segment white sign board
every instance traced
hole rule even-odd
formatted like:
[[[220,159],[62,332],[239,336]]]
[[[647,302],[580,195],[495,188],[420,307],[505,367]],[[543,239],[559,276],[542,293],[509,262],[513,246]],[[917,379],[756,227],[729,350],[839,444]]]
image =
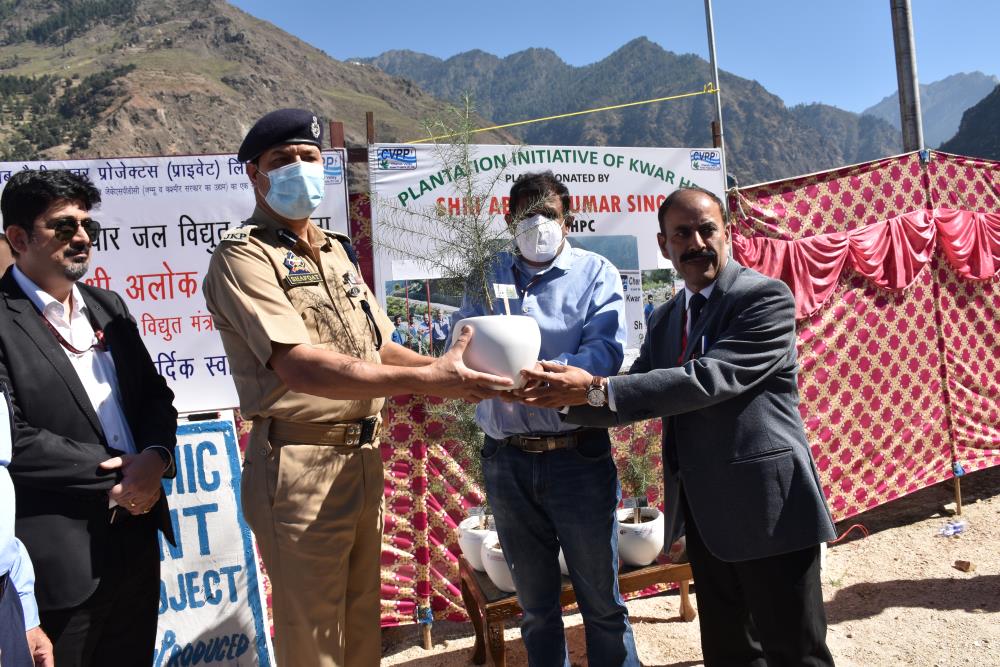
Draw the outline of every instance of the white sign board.
[[[177,476],[172,480],[164,480],[164,492],[169,504],[177,545],[173,547],[160,535],[161,578],[159,616],[154,667],[203,664],[268,666],[274,664],[254,541],[240,510],[240,478],[241,464],[233,418],[230,411],[223,419],[179,425],[175,453]]]
[[[10,163],[0,162],[0,186],[4,186],[13,174],[22,169],[68,169],[89,177],[102,194],[102,204],[92,212],[102,227],[85,282],[115,291],[125,299],[154,362],[175,393],[174,406],[181,412],[233,408],[238,402],[222,344],[206,308],[201,286],[211,254],[223,232],[240,225],[251,213],[255,204],[252,186],[235,154]],[[349,226],[344,150],[323,152],[327,194],[312,218],[321,227],[347,233]]]
[[[719,148],[643,148],[544,146],[469,145],[470,160],[476,192],[485,196],[480,205],[493,216],[493,224],[502,229],[509,206],[509,191],[516,178],[524,173],[550,170],[568,187],[574,220],[570,226],[572,243],[604,255],[620,269],[625,283],[626,309],[629,331],[628,347],[638,347],[645,332],[640,271],[672,266],[661,255],[655,239],[659,229],[656,214],[661,203],[671,192],[685,185],[696,185],[716,193],[721,199],[725,196]],[[445,156],[453,153],[448,146],[376,144],[368,152],[373,201],[372,212],[373,238],[379,238],[379,217],[389,211],[394,216],[393,233],[399,233],[399,216],[413,215],[415,220],[441,218],[439,211],[459,212],[467,204],[455,182],[462,178]],[[418,260],[395,257],[375,251],[375,283],[384,304],[386,281],[439,277]],[[412,239],[407,245],[420,249],[420,239]],[[611,241],[628,238],[629,242]],[[637,245],[637,260],[633,259]]]

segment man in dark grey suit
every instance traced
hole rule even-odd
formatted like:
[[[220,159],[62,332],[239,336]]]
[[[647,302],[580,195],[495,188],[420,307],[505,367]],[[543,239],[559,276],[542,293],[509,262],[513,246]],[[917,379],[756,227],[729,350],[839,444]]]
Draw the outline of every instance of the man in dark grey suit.
[[[793,296],[785,284],[747,269],[728,256],[730,233],[723,204],[714,194],[699,188],[683,188],[671,194],[660,207],[658,245],[685,281],[685,290],[651,314],[649,333],[628,375],[606,379],[573,367],[544,363],[545,372],[525,372],[534,382],[518,393],[523,400],[542,406],[572,406],[566,420],[585,425],[605,425],[662,417],[667,545],[685,533],[697,591],[705,665],[833,665],[825,640],[826,624],[819,573],[819,545],[835,535],[798,411],[796,340]]]

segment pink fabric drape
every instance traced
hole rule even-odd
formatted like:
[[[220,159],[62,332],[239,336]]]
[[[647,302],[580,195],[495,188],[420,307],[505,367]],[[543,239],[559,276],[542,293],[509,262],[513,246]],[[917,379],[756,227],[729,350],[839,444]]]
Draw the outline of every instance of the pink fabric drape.
[[[845,265],[864,276],[883,289],[898,291],[908,288],[932,257],[936,240],[940,240],[943,253],[959,275],[968,280],[987,280],[1000,273],[1000,215],[943,209],[915,211],[855,230],[813,236],[791,241],[764,237],[745,237],[733,234],[734,253],[739,263],[786,282],[795,294],[797,319],[808,317],[820,309],[834,290]]]

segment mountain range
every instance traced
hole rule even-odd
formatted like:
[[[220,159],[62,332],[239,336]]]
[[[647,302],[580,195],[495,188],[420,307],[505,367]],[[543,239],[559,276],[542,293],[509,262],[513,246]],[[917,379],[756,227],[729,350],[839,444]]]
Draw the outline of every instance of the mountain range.
[[[449,106],[470,92],[479,113],[477,127],[640,100],[701,92],[710,80],[709,64],[698,56],[673,54],[645,38],[636,38],[599,62],[583,67],[570,66],[549,49],[530,49],[502,58],[476,50],[444,60],[414,52],[391,51],[366,61],[340,61],[221,0],[0,0],[0,160],[233,152],[254,120],[265,112],[288,105],[319,109],[323,118],[343,121],[348,145],[365,145],[365,111],[374,111],[376,136],[379,141],[402,141],[426,136],[425,123],[446,114]],[[876,113],[856,114],[823,104],[788,106],[759,83],[722,71],[720,76],[729,171],[743,184],[788,177],[899,153],[899,131]],[[713,95],[699,94],[687,98],[602,112],[475,135],[483,143],[529,142],[537,144],[705,147],[712,144]],[[960,98],[954,90],[942,97]]]
[[[445,60],[409,51],[390,51],[371,59],[356,59],[391,74],[407,78],[442,100],[455,100],[468,91],[481,114],[500,123],[700,91],[712,80],[708,62],[698,56],[674,54],[645,38],[636,38],[597,63],[581,67],[570,66],[549,49],[530,49],[502,58],[480,51],[464,52]],[[786,177],[899,153],[900,133],[884,120],[862,116],[820,103],[790,107],[758,83],[720,70],[728,169],[743,184]],[[698,96],[529,125],[509,130],[525,142],[536,144],[711,147],[710,121],[715,116],[713,95]]]

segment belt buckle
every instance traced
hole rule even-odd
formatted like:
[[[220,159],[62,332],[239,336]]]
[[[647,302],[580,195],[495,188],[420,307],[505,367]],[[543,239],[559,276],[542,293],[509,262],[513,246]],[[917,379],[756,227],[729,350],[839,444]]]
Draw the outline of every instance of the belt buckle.
[[[345,434],[345,445],[355,446],[359,445],[361,441],[362,429],[362,425],[358,423],[353,423],[347,426]]]
[[[375,438],[375,432],[378,421],[376,417],[369,417],[361,421],[359,443],[362,444],[367,444],[373,442]]]
[[[518,436],[519,439],[523,446],[520,448],[522,452],[533,454],[542,454],[545,450],[541,448],[536,444],[544,441],[544,438],[536,436]],[[530,441],[532,449],[525,448]]]

